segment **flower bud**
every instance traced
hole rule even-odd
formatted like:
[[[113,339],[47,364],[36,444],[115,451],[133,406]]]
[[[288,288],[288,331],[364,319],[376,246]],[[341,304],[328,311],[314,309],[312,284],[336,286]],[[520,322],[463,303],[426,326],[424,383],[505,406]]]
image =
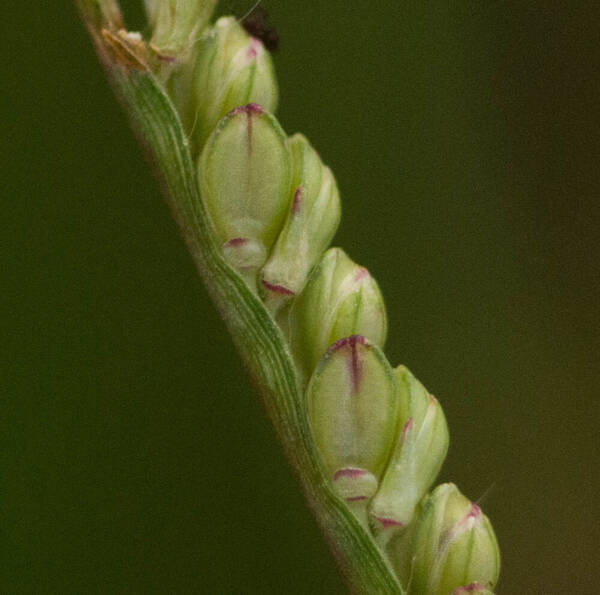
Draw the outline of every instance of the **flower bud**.
[[[276,108],[278,96],[277,84],[271,57],[259,39],[250,36],[234,17],[223,17],[218,20],[214,26],[207,30],[199,43],[196,64],[191,85],[191,99],[188,120],[193,125],[193,135],[198,147],[202,146],[220,119],[231,110],[241,105],[252,103],[261,105],[264,110],[273,112]]]
[[[338,494],[349,502],[366,502],[375,492],[378,480],[386,463],[394,438],[397,416],[397,398],[393,371],[380,349],[361,336],[352,336],[340,340],[330,347],[320,362],[311,379],[306,393],[308,415],[314,441],[327,475]]]
[[[390,461],[387,467],[379,489],[371,504],[370,514],[375,531],[391,533],[401,527],[405,527],[412,521],[417,505],[433,484],[447,453],[449,436],[446,420],[440,404],[404,366],[399,366],[396,371],[396,384],[399,395],[400,411],[400,432]]]
[[[414,595],[428,594],[435,595],[446,595],[460,588],[467,589],[472,585],[492,590],[498,579],[500,563],[498,544],[490,522],[478,506],[463,496],[453,484],[444,484],[437,487],[423,504],[421,515],[417,523],[413,545],[414,559],[413,563],[410,593]]]
[[[320,263],[312,273],[303,291],[293,304],[290,315],[291,344],[295,347],[295,355],[300,366],[306,376],[310,376],[316,365],[328,346],[341,338],[357,334],[364,336],[371,342],[382,347],[385,341],[387,330],[387,322],[384,301],[377,284],[366,269],[356,264],[340,248],[331,248],[324,255]]]
[[[178,55],[187,49],[206,26],[210,20],[216,4],[216,0],[145,0],[146,10],[153,33],[151,43],[161,57],[167,61],[176,59]]]
[[[224,253],[230,264],[243,273],[250,285],[254,286],[257,271],[263,266],[267,255],[281,228],[286,213],[290,187],[290,161],[284,133],[275,118],[257,105],[251,104],[235,109],[223,118],[208,141],[200,160],[199,175],[202,197],[218,237],[224,247]]]
[[[336,182],[329,168],[323,166],[320,158],[304,136],[297,134],[288,140],[292,161],[292,187],[294,191],[286,221],[268,261],[262,272],[262,284],[266,301],[276,310],[287,301],[301,292],[312,269],[318,262],[331,241],[339,224],[341,213],[340,200]]]

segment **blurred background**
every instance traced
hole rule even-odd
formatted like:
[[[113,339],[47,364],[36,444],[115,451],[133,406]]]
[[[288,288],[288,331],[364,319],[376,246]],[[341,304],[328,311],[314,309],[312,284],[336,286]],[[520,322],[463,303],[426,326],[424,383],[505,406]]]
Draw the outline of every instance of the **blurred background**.
[[[451,449],[440,479],[453,481],[492,518],[504,555],[499,594],[598,593],[600,555],[598,423],[600,419],[598,361],[600,342],[598,103],[598,2],[501,1],[413,2],[374,1],[369,3],[263,0],[282,41],[276,60],[281,90],[280,120],[287,132],[304,131],[338,177],[345,215],[336,242],[378,278],[389,309],[390,331],[387,352],[393,364],[406,363],[444,405],[451,431]],[[209,301],[146,163],[111,93],[71,2],[25,3],[4,3],[2,122],[2,309],[1,436],[2,591],[8,593],[345,593],[345,589],[222,324]],[[243,16],[254,0],[223,0],[220,11]],[[136,1],[122,1],[132,28],[141,27],[142,13]]]

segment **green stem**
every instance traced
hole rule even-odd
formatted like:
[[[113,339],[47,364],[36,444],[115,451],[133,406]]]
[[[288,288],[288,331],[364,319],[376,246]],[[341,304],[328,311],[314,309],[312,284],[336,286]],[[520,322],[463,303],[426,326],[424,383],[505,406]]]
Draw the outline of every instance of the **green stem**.
[[[93,38],[100,58],[104,64],[118,96],[132,119],[133,126],[160,171],[166,195],[209,293],[224,319],[240,354],[261,394],[267,410],[288,457],[300,480],[306,497],[353,592],[368,594],[403,594],[402,589],[387,560],[370,535],[338,497],[332,491],[321,470],[312,440],[300,385],[288,345],[281,331],[259,298],[251,292],[238,274],[227,265],[215,240],[211,224],[199,195],[196,173],[186,137],[174,106],[152,74],[142,62],[132,58],[126,47],[120,52],[117,36],[100,32],[102,25],[113,32],[122,23],[114,0],[76,0]],[[105,43],[112,38],[116,43]]]

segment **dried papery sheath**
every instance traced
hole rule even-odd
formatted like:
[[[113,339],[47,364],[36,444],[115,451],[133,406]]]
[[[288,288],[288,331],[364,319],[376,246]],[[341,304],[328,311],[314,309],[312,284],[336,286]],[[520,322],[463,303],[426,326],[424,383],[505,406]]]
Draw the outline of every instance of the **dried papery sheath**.
[[[216,4],[216,0],[145,0],[145,4],[149,22],[152,28],[152,34],[151,45],[163,61],[176,61],[196,40],[210,20]]]
[[[374,493],[390,452],[396,429],[398,405],[393,371],[382,352],[362,336],[351,336],[340,340],[329,348],[317,367],[307,389],[306,398],[309,421],[314,441],[321,458],[327,479],[331,481],[338,494],[348,502],[359,502],[365,504]]]
[[[396,382],[401,410],[399,432],[391,459],[386,469],[379,489],[371,504],[370,513],[373,529],[376,533],[388,533],[382,539],[387,540],[393,532],[405,527],[412,521],[417,505],[433,484],[447,453],[449,437],[446,419],[438,401],[431,395],[406,367],[401,366],[396,369]]]
[[[292,161],[292,184],[293,194],[286,221],[268,261],[262,272],[262,290],[266,301],[274,312],[285,303],[301,292],[312,268],[317,264],[333,238],[341,217],[341,206],[336,182],[329,168],[323,165],[319,156],[303,135],[297,134],[288,140]],[[285,288],[285,292],[271,290],[274,288]]]
[[[223,17],[205,32],[197,46],[196,63],[191,81],[190,102],[185,115],[185,125],[191,129],[195,144],[201,148],[219,120],[228,112],[238,106],[252,103],[259,104],[264,110],[272,112],[277,108],[278,92],[276,79],[270,54],[264,47],[261,41],[249,35],[234,17]]]
[[[284,133],[274,117],[255,104],[235,109],[223,118],[207,143],[199,162],[199,175],[202,196],[227,260],[243,274],[251,286],[255,286],[256,273],[264,264],[266,257],[280,230],[288,207],[290,183],[290,160]]]
[[[500,565],[499,549],[494,532],[490,523],[479,507],[463,496],[453,484],[444,484],[437,487],[423,504],[421,513],[416,525],[413,546],[414,559],[411,572],[410,595],[445,595],[461,588],[465,589],[474,584],[492,590],[498,580]]]
[[[308,378],[328,346],[341,338],[356,334],[365,336],[370,342],[382,347],[387,333],[387,320],[384,302],[376,282],[366,269],[356,264],[340,248],[332,248],[327,251],[311,275],[305,288],[291,308],[290,319],[291,343],[300,367]]]

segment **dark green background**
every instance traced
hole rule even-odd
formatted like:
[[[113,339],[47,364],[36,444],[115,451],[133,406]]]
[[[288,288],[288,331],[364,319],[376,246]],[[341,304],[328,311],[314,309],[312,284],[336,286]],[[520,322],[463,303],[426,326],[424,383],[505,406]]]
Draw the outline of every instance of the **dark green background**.
[[[452,443],[441,479],[454,481],[491,516],[503,551],[501,594],[597,593],[599,588],[598,453],[599,198],[597,56],[599,36],[597,2],[377,1],[366,3],[264,0],[283,41],[276,59],[281,87],[280,119],[287,132],[304,131],[337,175],[343,197],[344,219],[336,241],[378,278],[389,306],[390,332],[387,350],[393,365],[404,361],[441,400],[450,423]],[[210,302],[123,116],[107,86],[87,38],[69,1],[42,3],[2,2],[2,307],[1,590],[8,593],[343,593],[343,585],[229,340]],[[239,0],[222,6],[241,16],[253,2]],[[138,8],[129,15],[139,27]]]

